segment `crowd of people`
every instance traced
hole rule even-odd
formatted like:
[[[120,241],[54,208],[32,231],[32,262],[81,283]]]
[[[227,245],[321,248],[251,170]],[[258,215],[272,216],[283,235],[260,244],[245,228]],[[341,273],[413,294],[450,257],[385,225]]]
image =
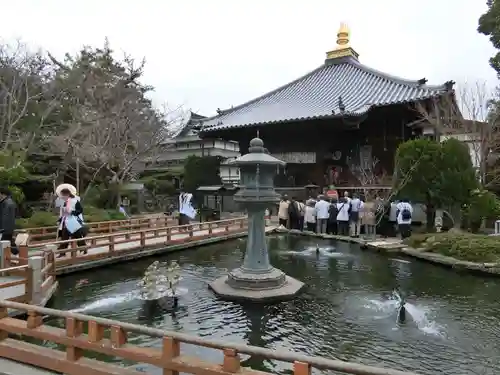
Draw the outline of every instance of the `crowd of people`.
[[[374,227],[377,233],[385,237],[395,237],[397,230],[403,239],[411,236],[411,228],[413,208],[407,199],[387,203],[378,197],[372,202],[365,203],[364,199],[355,193],[350,197],[347,190],[341,198],[336,196],[329,198],[324,195],[320,195],[315,199],[311,197],[304,202],[284,195],[279,203],[278,212],[279,225],[289,229],[306,230],[315,233],[359,237],[366,225]]]

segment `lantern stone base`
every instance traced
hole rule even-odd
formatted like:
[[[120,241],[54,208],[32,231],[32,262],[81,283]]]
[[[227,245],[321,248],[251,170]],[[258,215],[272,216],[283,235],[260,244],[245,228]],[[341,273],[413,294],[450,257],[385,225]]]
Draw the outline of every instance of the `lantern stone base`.
[[[221,277],[209,284],[209,288],[219,297],[226,300],[237,301],[268,302],[274,302],[292,299],[301,291],[304,285],[301,281],[295,279],[287,275],[279,269],[273,268],[267,272],[263,273],[246,272],[241,267],[232,271],[226,276]]]

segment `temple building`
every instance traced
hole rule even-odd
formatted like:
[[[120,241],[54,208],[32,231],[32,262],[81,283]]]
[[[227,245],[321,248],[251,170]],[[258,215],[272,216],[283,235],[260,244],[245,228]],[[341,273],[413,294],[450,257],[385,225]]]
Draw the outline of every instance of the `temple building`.
[[[198,134],[198,129],[201,123],[206,117],[191,111],[189,111],[172,138],[166,141],[160,154],[146,163],[145,170],[152,171],[166,171],[170,172],[174,175],[182,176],[184,164],[189,156],[196,156],[200,157],[211,156],[218,156],[221,160],[220,175],[223,183],[231,184],[239,181],[239,169],[225,162],[228,160],[232,160],[240,156],[239,146],[237,142],[229,140],[214,138],[200,138]],[[180,183],[176,182],[176,187]]]
[[[250,101],[226,110],[219,110],[216,116],[203,119],[199,137],[213,139],[238,140],[241,153],[246,153],[249,141],[258,134],[263,139],[270,154],[287,162],[287,167],[279,175],[275,182],[279,186],[302,186],[313,184],[324,187],[333,185],[352,189],[362,186],[389,186],[393,171],[395,151],[400,143],[411,138],[433,133],[422,119],[422,110],[436,108],[436,103],[445,98],[454,97],[453,82],[449,81],[441,85],[427,85],[427,79],[411,80],[403,79],[379,71],[362,64],[358,59],[359,55],[350,45],[350,30],[343,23],[338,31],[336,48],[326,53],[326,59],[320,67],[289,83]]]

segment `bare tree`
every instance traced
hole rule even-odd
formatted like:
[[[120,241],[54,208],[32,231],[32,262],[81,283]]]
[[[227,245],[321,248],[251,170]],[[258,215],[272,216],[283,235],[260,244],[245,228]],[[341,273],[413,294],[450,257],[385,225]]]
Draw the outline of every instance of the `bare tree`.
[[[76,159],[93,177],[90,182],[99,175],[107,175],[108,182],[118,186],[134,177],[137,166],[147,159],[151,158],[170,136],[168,114],[156,109],[145,95],[151,88],[138,82],[144,67],[144,60],[138,64],[127,55],[122,61],[113,60],[108,44],[102,49],[84,49],[77,58],[67,57],[66,61],[60,62],[52,56],[50,57],[59,70],[60,81],[66,85],[67,96],[64,105],[68,108],[69,118],[68,125],[58,138],[60,146],[65,156],[65,164],[72,168]]]
[[[422,126],[429,126],[435,133],[439,140],[444,140],[452,137],[464,142],[468,145],[473,165],[477,170],[479,179],[484,186],[489,188],[500,184],[500,166],[496,161],[496,157],[500,152],[500,141],[499,112],[495,105],[498,95],[487,88],[486,83],[477,83],[470,85],[465,85],[456,92],[433,100],[427,104],[418,106],[417,109],[421,116]]]
[[[24,44],[19,42],[14,45],[0,45],[0,138],[2,151],[15,149],[24,151],[28,154],[40,149],[41,144],[51,136],[49,129],[53,125],[51,116],[58,108],[61,94],[50,81],[52,72],[48,63],[41,52],[32,53]]]

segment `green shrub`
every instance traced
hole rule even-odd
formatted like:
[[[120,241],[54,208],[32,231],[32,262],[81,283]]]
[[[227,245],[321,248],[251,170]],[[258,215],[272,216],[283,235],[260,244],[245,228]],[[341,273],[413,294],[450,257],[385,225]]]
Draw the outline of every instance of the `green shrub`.
[[[448,232],[446,233],[419,234],[411,237],[404,242],[413,248],[423,248],[427,251],[436,253],[462,260],[477,262],[496,262],[500,261],[500,242],[497,237],[484,235],[467,233]]]
[[[474,233],[478,231],[483,220],[497,219],[500,213],[500,201],[493,192],[485,190],[474,190],[471,194],[471,196],[468,202],[463,209],[463,215],[464,227],[471,230]]]
[[[35,211],[30,218],[25,218],[17,219],[16,222],[17,227],[22,229],[25,228],[40,227],[55,226],[59,217],[51,212],[43,211]]]
[[[35,211],[30,218],[21,218],[16,220],[16,226],[20,229],[40,227],[55,226],[59,217],[51,212],[43,211]],[[84,207],[84,213],[85,223],[106,221],[125,220],[124,216],[117,210],[105,210],[96,208],[91,206]]]

